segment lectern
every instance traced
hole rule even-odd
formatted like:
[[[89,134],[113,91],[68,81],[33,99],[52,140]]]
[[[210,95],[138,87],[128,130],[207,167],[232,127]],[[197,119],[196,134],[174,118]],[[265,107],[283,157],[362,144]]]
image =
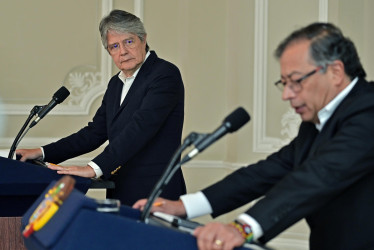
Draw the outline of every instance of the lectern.
[[[57,211],[42,228],[25,238],[25,244],[29,250],[65,250],[88,249],[92,250],[113,249],[133,249],[172,250],[197,249],[196,240],[190,233],[184,232],[171,227],[146,224],[140,221],[140,211],[131,208],[126,206],[121,206],[119,213],[105,213],[97,211],[98,204],[92,199],[85,196],[79,191],[74,189],[59,207]],[[24,228],[33,221],[33,213],[38,210],[39,205],[46,201],[44,193],[30,208],[25,214],[22,220],[22,228]],[[53,190],[55,181],[44,191]],[[254,246],[256,248],[237,248],[240,249],[264,249],[260,247]]]
[[[18,161],[2,157],[0,157],[0,249],[22,249],[23,245],[23,241],[20,232],[21,218],[28,209],[38,198],[42,194],[46,188],[53,180],[57,180],[61,178],[56,172],[44,167],[28,163]],[[90,179],[78,177],[74,177],[76,181],[76,189],[83,193],[86,193],[92,182]]]

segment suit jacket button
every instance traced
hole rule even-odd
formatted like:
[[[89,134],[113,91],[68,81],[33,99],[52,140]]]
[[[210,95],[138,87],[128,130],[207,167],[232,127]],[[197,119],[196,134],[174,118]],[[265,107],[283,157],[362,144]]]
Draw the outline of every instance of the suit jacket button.
[[[122,166],[118,166],[118,167],[110,173],[113,175],[121,168],[121,167]]]

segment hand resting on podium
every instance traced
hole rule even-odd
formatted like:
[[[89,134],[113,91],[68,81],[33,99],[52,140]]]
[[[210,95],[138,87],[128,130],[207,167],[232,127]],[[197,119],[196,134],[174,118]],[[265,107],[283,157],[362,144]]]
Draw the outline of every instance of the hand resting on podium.
[[[96,177],[96,175],[93,169],[89,165],[85,166],[62,166],[51,163],[46,163],[46,165],[49,169],[57,171],[58,174],[65,175],[74,175],[88,178],[92,178]],[[20,157],[20,161],[24,162],[28,160],[32,160],[41,161],[43,160],[43,153],[41,149],[40,148],[37,148],[33,149],[17,149],[16,151],[16,155]]]
[[[205,225],[199,226],[195,229],[192,233],[197,239],[198,248],[202,250],[213,249],[233,249],[236,247],[242,246],[245,242],[245,240],[237,229],[231,224],[225,224],[216,222],[212,222]],[[186,217],[187,213],[182,201],[180,200],[174,201],[168,200],[161,198],[155,200],[154,204],[151,209],[151,213],[155,213],[160,212],[181,217]],[[143,210],[147,202],[147,199],[141,199],[134,204],[132,208]]]
[[[174,201],[161,198],[157,198],[153,204],[152,209],[151,207],[151,212],[160,212],[164,213],[181,217],[186,217],[186,211],[184,206],[181,200]],[[147,202],[147,199],[142,199],[138,201],[133,205],[134,210],[135,209],[140,209],[142,212]]]

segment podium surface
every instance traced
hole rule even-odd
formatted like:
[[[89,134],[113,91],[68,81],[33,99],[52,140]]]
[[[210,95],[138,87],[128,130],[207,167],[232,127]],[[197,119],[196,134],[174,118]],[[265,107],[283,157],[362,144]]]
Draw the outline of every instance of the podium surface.
[[[54,171],[38,165],[18,161],[2,157],[0,157],[0,217],[11,217],[22,216],[27,210],[43,192],[48,185],[54,180],[58,180],[62,177]],[[86,193],[92,183],[91,179],[80,177],[73,177],[76,181],[75,187],[83,193]]]
[[[23,240],[20,232],[21,222],[21,218],[32,204],[33,204],[44,191],[47,186],[54,180],[58,180],[62,177],[54,171],[44,167],[11,159],[0,157],[0,249],[7,249],[11,250],[16,249],[24,249]],[[86,193],[92,182],[90,179],[79,177],[74,177],[76,181],[76,188],[80,190],[82,193]]]
[[[87,197],[78,191],[74,189],[63,203],[55,214],[40,230],[35,232],[25,239],[26,249],[33,250],[44,250],[48,249],[59,250],[88,249],[92,250],[113,249],[135,249],[172,250],[197,249],[196,239],[189,233],[178,230],[174,228],[157,226],[144,223],[140,221],[140,210],[135,210],[127,206],[121,206],[119,213],[103,213],[96,210],[98,206],[95,200]],[[31,206],[22,219],[22,228],[25,228],[29,222],[33,212],[44,199],[44,195],[41,195],[35,203]],[[48,189],[53,187],[52,182],[45,192],[48,192]],[[237,248],[243,250],[253,249],[251,248]]]

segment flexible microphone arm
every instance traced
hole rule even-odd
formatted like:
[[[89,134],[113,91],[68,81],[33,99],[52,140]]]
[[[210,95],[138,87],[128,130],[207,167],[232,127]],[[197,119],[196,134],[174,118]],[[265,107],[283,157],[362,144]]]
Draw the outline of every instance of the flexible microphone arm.
[[[148,223],[148,219],[150,214],[151,208],[154,202],[160,195],[164,188],[168,183],[175,172],[184,162],[179,162],[182,152],[188,147],[192,144],[201,139],[201,138],[205,136],[194,132],[191,132],[183,142],[181,146],[177,149],[168,165],[163,174],[152,190],[150,195],[141,215],[141,221]]]
[[[20,140],[20,138],[25,129],[30,122],[31,120],[44,106],[34,106],[32,110],[31,110],[29,115],[27,119],[19,132],[14,140],[9,153],[8,157],[9,159],[13,159],[14,153],[18,144],[19,144]]]
[[[167,185],[170,180],[176,171],[181,165],[185,163],[191,159],[200,152],[201,152],[210,145],[223,136],[228,133],[234,132],[240,128],[251,119],[249,115],[242,107],[239,107],[228,116],[224,120],[223,124],[211,134],[203,134],[191,133],[178,149],[176,153],[174,154],[172,159],[159,180],[156,184],[151,193],[141,215],[141,221],[148,223],[148,219],[152,205],[156,198],[160,195],[163,190],[164,186]],[[193,143],[195,145],[195,149],[190,152],[187,156],[185,156],[180,160],[181,154],[186,148]],[[179,158],[179,163],[176,162]]]
[[[50,111],[58,104],[62,102],[68,97],[70,93],[68,89],[66,87],[62,86],[60,89],[55,92],[53,96],[51,101],[46,105],[42,106],[36,106],[32,109],[28,118],[16,137],[11,147],[8,157],[10,159],[12,159],[17,146],[22,138],[23,138],[28,131],[28,130],[34,126]],[[26,127],[29,123],[33,116],[37,116],[36,117],[25,132],[24,131]]]

